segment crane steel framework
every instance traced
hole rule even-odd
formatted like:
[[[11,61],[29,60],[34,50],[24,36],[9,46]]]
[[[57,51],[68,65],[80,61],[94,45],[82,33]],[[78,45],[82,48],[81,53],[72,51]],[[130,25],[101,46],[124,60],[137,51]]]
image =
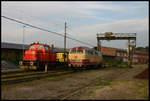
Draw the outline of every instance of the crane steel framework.
[[[128,56],[128,65],[131,65],[132,63],[133,55],[135,50],[136,44],[136,33],[118,33],[106,32],[104,33],[97,33],[97,50],[100,51],[101,51],[101,41],[99,40],[128,40],[128,52],[127,50]],[[131,42],[129,41],[134,40]]]

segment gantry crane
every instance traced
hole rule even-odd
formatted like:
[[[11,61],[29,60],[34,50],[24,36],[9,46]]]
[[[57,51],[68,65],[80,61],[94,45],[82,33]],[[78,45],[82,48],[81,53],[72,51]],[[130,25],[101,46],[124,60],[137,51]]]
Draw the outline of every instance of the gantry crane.
[[[128,56],[128,65],[131,65],[132,63],[133,55],[135,50],[136,44],[136,33],[118,33],[107,32],[103,33],[97,33],[97,50],[100,51],[101,51],[101,40],[128,40],[128,52],[127,50]]]

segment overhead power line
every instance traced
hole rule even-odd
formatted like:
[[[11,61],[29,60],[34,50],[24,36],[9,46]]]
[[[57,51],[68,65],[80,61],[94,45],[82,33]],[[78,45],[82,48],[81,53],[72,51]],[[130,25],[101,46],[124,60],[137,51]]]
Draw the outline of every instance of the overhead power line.
[[[24,24],[24,25],[28,26],[39,29],[45,31],[52,33],[54,33],[60,36],[64,36],[63,35],[55,32],[44,29],[30,24],[25,23],[21,21],[11,18],[5,16],[1,16],[1,17],[14,21],[18,23]]]
[[[29,24],[23,22],[15,19],[13,18],[8,17],[4,16],[0,16],[2,17],[9,20],[14,21],[21,24],[35,28],[39,29],[40,30],[52,33],[63,37],[65,36],[61,34],[56,32],[45,29],[39,27]],[[84,44],[94,47],[94,46],[85,42],[78,40],[77,39],[66,36],[66,38],[79,42],[83,44]]]
[[[10,9],[12,10],[14,15],[17,16],[15,14],[19,13],[20,17],[18,17],[22,19],[19,20],[23,20],[22,17],[24,17],[25,14],[27,15],[25,17],[29,20],[30,19],[36,19],[34,18],[42,20],[41,17],[33,15],[29,15],[25,13],[27,12],[24,11],[19,9],[14,8],[16,9],[12,8],[14,9]],[[59,24],[62,24],[62,20],[61,23],[59,19],[59,23],[54,22],[53,20],[49,21],[51,22],[50,25],[54,25],[60,28],[61,27],[63,27]],[[6,12],[2,11],[2,13],[5,13],[1,15],[9,15],[9,13],[5,11]],[[36,24],[35,21],[34,23]],[[54,20],[56,21],[56,19]],[[58,19],[57,21],[58,22]],[[48,26],[49,26],[49,25],[48,24]]]

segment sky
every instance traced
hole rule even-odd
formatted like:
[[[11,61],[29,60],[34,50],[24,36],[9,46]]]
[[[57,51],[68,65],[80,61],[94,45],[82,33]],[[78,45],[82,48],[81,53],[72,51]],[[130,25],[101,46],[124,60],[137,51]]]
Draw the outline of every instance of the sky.
[[[64,31],[65,21],[67,24],[67,29],[66,27],[67,36],[71,37],[89,44],[96,46],[97,42],[96,34],[99,33],[109,32],[118,33],[137,33],[136,39],[136,43],[137,47],[142,47],[149,46],[149,11],[148,6],[149,8],[149,2],[143,1],[127,1],[121,2],[115,1],[111,2],[111,1],[107,2],[97,1],[91,2],[93,1],[70,1],[72,2],[64,1],[49,1],[51,2],[45,1],[46,2],[38,1],[32,1],[28,2],[23,1],[19,2],[19,1],[14,2],[6,1],[1,1],[1,15],[22,21],[23,22],[55,32],[59,33],[64,35]],[[45,43],[50,45],[52,44],[56,47],[64,48],[64,38],[55,34],[42,31],[38,29],[33,28],[26,26],[24,30],[24,44],[30,44],[36,42]],[[1,17],[1,30],[2,28],[1,38],[2,42],[18,43],[23,44],[23,25],[9,20]],[[128,45],[128,40],[116,40],[108,41],[104,40],[101,45],[108,47],[127,49]],[[78,46],[83,46],[92,47],[69,39],[67,40],[67,48],[70,48]]]

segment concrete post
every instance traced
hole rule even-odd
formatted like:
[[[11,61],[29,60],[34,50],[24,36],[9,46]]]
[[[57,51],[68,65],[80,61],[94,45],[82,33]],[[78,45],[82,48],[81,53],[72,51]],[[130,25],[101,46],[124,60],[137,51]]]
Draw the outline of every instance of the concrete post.
[[[47,64],[45,64],[45,72],[47,72]]]
[[[130,59],[130,40],[128,40],[128,64],[129,66],[131,62]]]

